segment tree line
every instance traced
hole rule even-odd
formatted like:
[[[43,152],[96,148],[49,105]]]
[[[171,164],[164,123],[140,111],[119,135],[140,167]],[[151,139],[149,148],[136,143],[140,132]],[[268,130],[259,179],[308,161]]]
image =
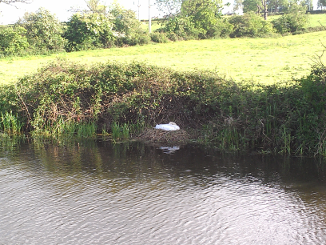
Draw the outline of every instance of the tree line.
[[[161,23],[161,28],[150,34],[141,28],[141,22],[137,19],[134,11],[125,9],[116,2],[108,6],[101,5],[99,0],[88,0],[86,10],[71,9],[75,12],[67,22],[62,23],[52,14],[48,10],[41,8],[34,13],[27,13],[14,25],[0,27],[0,56],[32,54],[45,54],[53,52],[67,51],[67,52],[91,49],[141,45],[151,42],[162,42],[182,40],[231,37],[258,37],[274,35],[278,33],[282,34],[302,32],[308,20],[306,13],[306,6],[301,3],[293,3],[285,10],[282,16],[270,22],[263,19],[261,12],[249,11],[242,15],[236,15],[229,17],[222,17],[222,11],[224,6],[220,0],[155,0],[160,11],[168,13]]]

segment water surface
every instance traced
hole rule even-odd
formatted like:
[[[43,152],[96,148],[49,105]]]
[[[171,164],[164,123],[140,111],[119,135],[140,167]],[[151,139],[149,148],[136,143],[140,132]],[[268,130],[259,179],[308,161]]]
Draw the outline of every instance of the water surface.
[[[0,244],[323,244],[326,240],[325,217],[326,205],[325,164],[317,159],[222,155],[216,152],[189,145],[174,148],[170,151],[162,146],[148,146],[138,143],[113,145],[107,142],[82,142],[64,146],[56,146],[49,144],[23,143],[11,146],[2,146],[0,153]]]

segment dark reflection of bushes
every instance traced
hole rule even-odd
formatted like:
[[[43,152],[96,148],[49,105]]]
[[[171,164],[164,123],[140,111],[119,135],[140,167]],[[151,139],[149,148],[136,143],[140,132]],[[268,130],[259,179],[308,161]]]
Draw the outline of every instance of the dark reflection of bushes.
[[[90,141],[73,141],[65,145],[33,140],[33,143],[12,141],[11,147],[3,147],[4,141],[1,145],[1,155],[9,157],[13,162],[31,164],[31,171],[42,168],[61,176],[89,175],[97,178],[112,179],[128,179],[128,183],[148,181],[156,179],[182,181],[191,180],[197,180],[202,183],[221,177],[238,180],[255,181],[268,184],[275,183],[297,181],[326,181],[326,166],[325,161],[321,159],[299,158],[264,156],[258,155],[242,156],[231,154],[222,154],[211,149],[207,149],[194,145],[187,145],[183,146],[172,154],[166,154],[156,146],[148,145],[138,142],[132,142],[117,144],[105,141],[100,142]]]

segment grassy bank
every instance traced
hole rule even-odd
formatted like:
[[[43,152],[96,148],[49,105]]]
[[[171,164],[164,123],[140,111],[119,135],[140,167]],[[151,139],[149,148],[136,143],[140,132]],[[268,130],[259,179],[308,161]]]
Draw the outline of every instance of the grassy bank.
[[[18,77],[36,72],[41,67],[57,58],[65,58],[75,62],[89,63],[105,63],[108,61],[129,62],[134,61],[141,62],[145,62],[150,65],[156,65],[160,67],[168,67],[180,71],[190,71],[194,69],[204,70],[208,70],[216,72],[222,77],[231,78],[238,82],[248,80],[265,84],[271,84],[292,80],[292,77],[299,77],[309,74],[311,63],[311,57],[322,50],[321,41],[325,39],[326,31],[275,38],[261,38],[253,39],[247,38],[192,41],[187,41],[162,44],[154,44],[143,46],[84,51],[58,54],[46,56],[37,56],[10,58],[0,59],[0,84],[16,83]]]
[[[287,86],[271,85],[257,85],[240,84],[222,78],[215,73],[194,71],[190,72],[177,72],[173,70],[139,63],[125,64],[112,63],[87,66],[63,61],[58,61],[46,67],[36,74],[22,78],[17,84],[4,87],[0,93],[0,105],[2,118],[0,126],[2,132],[8,134],[20,132],[30,132],[33,136],[42,135],[57,137],[64,135],[76,135],[80,137],[94,137],[96,133],[112,135],[119,134],[115,137],[127,138],[135,136],[147,127],[151,127],[158,123],[173,121],[188,131],[193,141],[213,145],[222,150],[243,151],[257,151],[263,153],[276,153],[300,155],[326,154],[325,88],[324,88],[326,68],[322,65],[315,67],[309,76],[298,81],[294,81]]]

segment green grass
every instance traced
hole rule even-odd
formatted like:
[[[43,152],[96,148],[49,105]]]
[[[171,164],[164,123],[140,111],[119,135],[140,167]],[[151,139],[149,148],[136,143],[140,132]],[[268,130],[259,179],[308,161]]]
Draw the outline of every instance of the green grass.
[[[322,25],[326,27],[326,14],[310,14],[309,22],[308,27],[314,27]]]
[[[159,22],[160,21],[153,21],[152,19],[151,24],[151,31],[153,32],[159,28],[161,28],[161,26]],[[143,21],[142,22],[141,28],[146,31],[148,31],[148,20],[146,21],[147,20]]]
[[[293,76],[297,78],[309,73],[312,63],[312,57],[316,54],[320,54],[323,48],[321,42],[325,40],[326,32],[325,31],[275,38],[260,38],[252,39],[248,38],[232,39],[227,39],[173,42],[164,44],[154,44],[124,48],[118,48],[84,51],[79,52],[55,54],[46,56],[37,56],[6,58],[0,59],[0,84],[14,83],[18,77],[36,72],[41,67],[57,58],[64,58],[70,60],[88,64],[95,63],[102,63],[110,61],[130,62],[135,61],[140,61],[162,67],[169,67],[176,70],[183,71],[191,70],[195,69],[216,71],[221,75],[236,81],[249,80],[266,84],[270,84],[278,82],[291,80]]]

